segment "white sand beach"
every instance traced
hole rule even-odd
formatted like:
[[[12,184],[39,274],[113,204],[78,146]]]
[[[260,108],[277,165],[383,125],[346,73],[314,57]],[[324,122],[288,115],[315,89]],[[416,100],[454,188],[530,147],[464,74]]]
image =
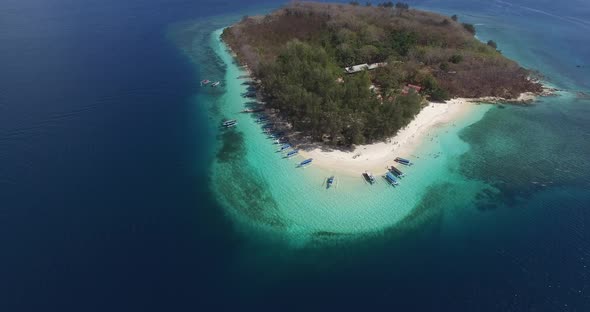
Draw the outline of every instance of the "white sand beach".
[[[395,164],[394,159],[398,157],[409,157],[421,143],[424,138],[437,127],[453,122],[469,113],[475,104],[472,99],[456,98],[443,103],[429,103],[406,127],[402,129],[393,137],[384,142],[357,146],[352,151],[336,150],[328,151],[319,147],[306,150],[300,150],[300,154],[307,158],[313,158],[314,165],[327,170],[332,170],[344,175],[357,176],[367,170],[377,174],[385,173],[388,167]]]

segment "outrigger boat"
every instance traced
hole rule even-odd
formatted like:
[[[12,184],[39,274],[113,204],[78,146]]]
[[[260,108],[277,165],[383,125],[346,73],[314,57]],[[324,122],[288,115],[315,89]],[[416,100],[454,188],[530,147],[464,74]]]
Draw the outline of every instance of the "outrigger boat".
[[[203,79],[200,83],[202,87],[203,86],[208,84],[212,81],[206,79],[204,81]]]
[[[395,175],[398,177],[403,177],[405,176],[402,171],[401,171],[395,167],[393,166],[391,166],[390,171]]]
[[[367,171],[363,173],[363,178],[364,176],[365,180],[371,184],[374,184],[376,182],[375,178],[372,173],[371,173]]]
[[[219,86],[221,82],[219,81],[217,81],[213,83],[212,82],[211,87],[215,87]]]
[[[286,139],[288,138],[282,137],[279,138],[274,140],[274,143],[277,144],[285,143],[289,140]]]
[[[280,151],[283,151],[291,147],[291,145],[289,144],[285,144],[281,146]]]
[[[233,127],[237,125],[237,120],[226,120],[228,121],[224,121],[222,124],[223,127],[228,128]]]
[[[395,177],[391,172],[387,172],[385,176],[386,179],[390,184],[394,185],[394,186],[399,184],[399,183]]]
[[[312,158],[308,159],[307,159],[301,162],[297,167],[304,167],[311,164],[313,160]]]
[[[336,177],[332,176],[328,178],[326,182],[326,188],[329,189],[331,187],[335,180],[335,178]]]
[[[397,162],[404,165],[408,166],[412,165],[411,161],[400,157],[398,157],[394,160]]]
[[[291,152],[287,153],[286,158],[289,158],[294,156],[298,154],[298,151],[296,150],[292,150],[294,151],[289,151]]]
[[[268,120],[268,117],[266,116],[262,116],[260,117],[255,121],[258,123],[264,122],[264,121]]]
[[[231,124],[237,123],[237,120],[233,119],[229,120],[227,120],[222,123],[223,126],[227,126]]]

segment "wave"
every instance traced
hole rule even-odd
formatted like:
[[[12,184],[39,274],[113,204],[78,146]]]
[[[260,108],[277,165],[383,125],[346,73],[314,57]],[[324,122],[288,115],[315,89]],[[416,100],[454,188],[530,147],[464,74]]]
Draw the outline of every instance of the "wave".
[[[535,8],[519,5],[500,0],[495,0],[496,3],[509,6],[518,8],[527,11],[551,17],[579,26],[590,29],[590,23],[587,22],[574,17],[559,15],[555,14]]]

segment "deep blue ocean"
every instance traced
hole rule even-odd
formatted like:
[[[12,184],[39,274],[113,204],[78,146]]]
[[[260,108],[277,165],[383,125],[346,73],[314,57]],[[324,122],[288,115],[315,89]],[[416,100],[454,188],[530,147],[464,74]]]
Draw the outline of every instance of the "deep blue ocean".
[[[547,80],[570,95],[544,99],[534,106],[490,110],[483,120],[461,133],[473,150],[463,157],[462,175],[494,184],[500,192],[482,195],[479,201],[450,216],[443,211],[453,198],[446,188],[432,190],[422,206],[441,210],[440,215],[417,228],[389,232],[352,243],[293,249],[276,242],[252,237],[236,228],[211,193],[209,168],[219,141],[209,121],[211,112],[202,109],[202,102],[213,96],[197,88],[203,72],[217,76],[224,68],[188,58],[168,35],[171,26],[181,22],[201,23],[203,34],[239,19],[244,14],[262,13],[284,2],[270,1],[131,0],[127,1],[7,0],[0,1],[0,311],[201,311],[257,308],[272,311],[294,309],[433,311],[590,311],[590,50],[590,2],[580,0],[408,1],[411,5],[460,16],[476,25],[481,40],[494,39],[505,54],[544,74]]]

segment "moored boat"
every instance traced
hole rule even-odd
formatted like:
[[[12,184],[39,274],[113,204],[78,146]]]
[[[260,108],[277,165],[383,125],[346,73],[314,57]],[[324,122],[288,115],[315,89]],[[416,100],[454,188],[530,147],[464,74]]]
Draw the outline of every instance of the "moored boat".
[[[408,166],[412,165],[411,161],[410,160],[399,157],[396,157],[395,160],[397,162],[404,165]]]
[[[399,184],[397,180],[394,175],[390,172],[387,172],[385,176],[386,180],[391,184],[393,185],[397,185]]]
[[[402,177],[405,176],[402,171],[401,171],[394,166],[391,166],[390,171],[395,175],[398,177]]]
[[[335,178],[336,177],[332,176],[328,178],[326,182],[326,188],[329,189],[333,184],[335,180]]]
[[[219,81],[217,81],[213,83],[212,82],[211,87],[215,87],[219,86],[221,82]]]
[[[298,166],[299,167],[303,167],[307,166],[311,164],[313,160],[314,159],[311,158],[307,159],[301,162]]]
[[[375,178],[371,172],[366,171],[366,172],[363,173],[363,178],[364,176],[365,180],[371,184],[374,184],[376,182]]]
[[[201,87],[202,86],[206,85],[210,83],[210,80],[204,79],[206,80],[203,80],[199,83],[201,83]]]
[[[298,151],[296,150],[292,150],[294,151],[289,151],[291,152],[287,153],[286,157],[289,158],[294,156],[298,154]]]
[[[233,119],[229,120],[227,120],[222,123],[223,126],[227,126],[231,124],[237,124],[237,120]]]
[[[291,147],[291,145],[289,144],[285,144],[280,147],[280,151],[283,151]]]

